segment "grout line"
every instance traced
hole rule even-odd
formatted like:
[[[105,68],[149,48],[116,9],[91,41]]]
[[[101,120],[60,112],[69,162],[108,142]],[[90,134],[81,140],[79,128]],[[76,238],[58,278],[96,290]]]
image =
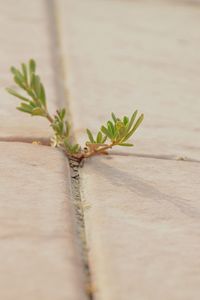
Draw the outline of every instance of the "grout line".
[[[70,110],[69,91],[66,85],[67,81],[67,72],[65,69],[66,64],[65,63],[65,59],[62,52],[62,45],[60,33],[60,25],[59,14],[57,4],[55,0],[46,0],[47,11],[49,23],[48,27],[51,38],[51,44],[50,46],[52,55],[52,64],[54,71],[54,79],[56,90],[57,103],[59,107],[67,106],[66,113],[70,121],[71,129],[71,137],[74,142],[76,141],[73,127],[73,123],[72,116]]]
[[[11,136],[7,136],[9,137],[0,137],[0,142],[17,142],[21,143],[38,144],[44,146],[49,146],[51,145],[50,141],[51,140],[47,138],[37,137],[33,138],[29,137]]]
[[[88,300],[92,300],[94,299],[93,294],[93,285],[91,276],[91,272],[89,264],[88,255],[88,249],[86,235],[83,204],[80,191],[80,178],[79,171],[80,163],[72,159],[69,159],[69,161],[71,172],[72,194],[73,199],[73,203],[75,210],[75,214],[77,226],[78,241],[79,247],[80,250],[84,268],[85,280],[85,289],[88,299]]]
[[[83,272],[85,283],[85,293],[88,300],[93,300],[92,283],[89,262],[88,258],[87,243],[86,237],[84,215],[82,202],[80,193],[79,170],[79,163],[73,159],[69,159],[70,170],[71,174],[71,182],[72,198],[75,217],[76,226],[76,230],[78,247],[80,256],[82,260]],[[69,107],[69,94],[66,85],[67,80],[66,77],[61,49],[61,41],[59,31],[59,16],[55,0],[45,0],[47,9],[47,15],[49,22],[49,32],[51,39],[51,44],[52,62],[54,70],[54,78],[56,91],[56,95],[58,99],[58,105],[67,106]],[[68,108],[68,117],[71,121],[72,117],[70,112]],[[72,131],[72,138],[74,138],[73,129]]]
[[[183,162],[200,163],[200,160],[191,158],[189,157],[179,155],[170,155],[154,154],[136,153],[132,153],[116,151],[112,151],[109,155],[110,156],[117,156],[136,157],[147,158],[165,160],[179,161]],[[51,144],[50,139],[41,137],[37,137],[33,138],[29,137],[13,136],[9,136],[7,137],[0,137],[0,142],[17,142],[21,143],[38,144],[44,146],[51,146]]]
[[[54,0],[44,0],[46,5],[47,16],[48,24],[48,28],[50,39],[50,45],[51,61],[53,72],[54,79],[53,77],[53,79],[55,87],[56,95],[56,103],[59,107],[62,106],[66,106],[66,105],[68,101],[68,93],[65,84],[65,75],[64,68],[62,63],[61,50],[61,45],[59,36],[58,31],[58,19],[56,11],[56,6],[54,2]]]
[[[154,154],[136,153],[130,153],[124,152],[112,151],[111,155],[118,156],[130,156],[134,157],[149,158],[153,159],[170,160],[174,161],[191,162],[200,163],[200,160],[180,155],[170,155]]]

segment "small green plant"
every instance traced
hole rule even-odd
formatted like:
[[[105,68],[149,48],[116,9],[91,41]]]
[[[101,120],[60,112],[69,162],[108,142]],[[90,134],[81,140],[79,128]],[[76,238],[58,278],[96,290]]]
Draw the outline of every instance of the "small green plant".
[[[21,102],[17,109],[32,116],[40,116],[45,118],[49,121],[54,133],[52,140],[52,145],[60,148],[64,150],[67,156],[79,160],[100,154],[107,154],[107,150],[115,146],[123,146],[130,147],[134,145],[128,142],[129,140],[135,132],[143,120],[144,116],[142,113],[138,118],[137,116],[138,112],[136,111],[133,113],[130,119],[126,116],[120,119],[121,118],[116,117],[114,113],[111,114],[112,119],[107,122],[106,125],[102,125],[95,138],[89,129],[86,130],[88,137],[84,149],[78,144],[72,142],[72,140],[69,121],[67,120],[65,107],[56,111],[55,115],[50,115],[47,106],[47,102],[45,90],[40,78],[36,73],[36,63],[32,58],[27,64],[21,63],[21,70],[11,66],[11,71],[13,75],[15,83],[21,91],[19,94],[15,89],[7,88],[7,91],[12,95],[20,99]]]

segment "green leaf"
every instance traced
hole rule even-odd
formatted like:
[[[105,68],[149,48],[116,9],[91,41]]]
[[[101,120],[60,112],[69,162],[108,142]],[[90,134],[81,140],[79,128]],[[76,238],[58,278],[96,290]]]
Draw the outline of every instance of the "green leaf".
[[[118,120],[116,123],[116,127],[118,135],[117,133],[117,137],[120,138],[121,138],[126,134],[127,130],[124,124],[121,120]]]
[[[40,86],[41,90],[40,93],[40,97],[41,101],[45,108],[46,106],[46,99],[45,90],[43,85],[41,82]]]
[[[29,102],[29,103],[32,108],[36,108],[37,107],[35,103],[36,102],[30,101]]]
[[[29,67],[30,73],[35,73],[36,69],[36,62],[32,59],[30,59],[29,63]]]
[[[59,133],[62,137],[64,134],[64,124],[63,123],[59,123]]]
[[[35,75],[36,74],[32,73],[30,75],[30,85],[32,89],[34,89]]]
[[[102,126],[101,129],[102,132],[111,139],[112,139],[112,135],[110,134],[108,129],[104,126]]]
[[[12,66],[10,69],[11,73],[13,73],[13,75],[16,75],[17,69],[16,68]]]
[[[35,97],[34,93],[30,90],[26,89],[27,94],[30,96],[31,96],[32,99],[35,100]]]
[[[69,140],[66,138],[63,140],[63,144],[67,153],[72,154],[77,154],[81,149],[80,145],[78,144],[70,144]]]
[[[73,153],[78,153],[80,150],[80,145],[79,144],[75,144],[72,148]]]
[[[22,112],[32,114],[30,112],[25,109],[21,107],[16,107],[16,109]]]
[[[145,115],[141,114],[134,126],[132,130],[134,131],[132,132],[135,132],[142,122],[144,118],[144,116]]]
[[[14,78],[15,83],[21,87],[23,89],[25,89],[25,87],[23,83],[20,79],[19,76],[15,75]]]
[[[24,81],[24,77],[22,73],[16,68],[12,66],[10,69],[10,70],[14,76],[14,80],[16,78],[21,82],[23,83]]]
[[[129,121],[129,118],[126,116],[124,116],[123,121],[124,125],[127,125]]]
[[[68,122],[66,120],[65,123],[65,137],[69,137],[70,130],[70,126]]]
[[[28,79],[27,68],[25,64],[23,63],[21,64],[22,68],[22,72],[24,76],[25,82],[28,83]]]
[[[25,79],[23,75],[20,71],[16,69],[15,76],[18,77],[19,80],[23,83],[24,83]]]
[[[7,92],[16,97],[27,102],[31,101],[30,100],[23,96],[19,94],[13,90],[9,88],[6,88]]]
[[[97,141],[97,143],[101,143],[102,141],[102,137],[103,137],[101,132],[99,131],[97,135],[96,143]]]
[[[32,115],[37,116],[45,116],[45,112],[43,111],[44,110],[38,107],[37,107],[33,109],[32,110]]]
[[[34,90],[38,98],[40,98],[41,89],[40,82],[40,77],[37,75],[34,76],[34,80],[33,84],[34,86]]]
[[[66,111],[64,107],[62,110],[61,108],[60,115],[61,119],[64,120],[66,113]]]
[[[17,108],[18,110],[31,114],[32,114],[32,107],[30,105],[23,103],[21,103],[19,108],[18,106]]]
[[[111,115],[114,122],[116,123],[117,119],[114,113],[112,111]]]
[[[123,140],[124,141],[128,140],[133,134],[137,129],[142,122],[144,118],[144,117],[143,113],[138,119],[131,131],[129,132]]]
[[[128,125],[127,130],[128,132],[130,130],[134,122],[138,112],[137,109],[133,114]]]
[[[87,134],[89,139],[91,143],[95,143],[95,141],[91,132],[89,129],[86,129]]]
[[[112,137],[114,135],[115,131],[115,129],[112,122],[110,121],[107,122],[108,128],[110,128],[110,129],[112,133]]]
[[[112,130],[112,128],[110,124],[109,123],[107,128],[109,133],[108,137],[109,136],[112,141],[114,134]]]
[[[121,143],[117,145],[121,146],[125,146],[130,147],[135,146],[133,144],[129,143]]]
[[[107,139],[107,135],[106,135],[102,138],[102,142],[100,143],[104,144],[105,143]]]

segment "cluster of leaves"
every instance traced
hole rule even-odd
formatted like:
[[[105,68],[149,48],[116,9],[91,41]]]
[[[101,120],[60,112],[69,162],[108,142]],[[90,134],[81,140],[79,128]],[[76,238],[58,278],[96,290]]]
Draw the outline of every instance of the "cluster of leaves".
[[[36,115],[45,117],[49,117],[46,104],[46,99],[45,90],[40,78],[36,73],[36,64],[32,58],[27,65],[23,63],[21,65],[21,70],[11,66],[11,71],[14,77],[14,80],[18,87],[23,91],[25,95],[20,94],[13,89],[9,88],[7,90],[9,93],[18,98],[22,101],[17,109],[21,111],[32,115]]]
[[[70,155],[76,154],[80,152],[80,145],[71,143],[70,141],[71,137],[70,136],[70,125],[68,121],[66,119],[66,111],[64,107],[63,109],[57,110],[52,122],[51,125],[54,131],[54,136],[52,139],[53,145],[56,146],[64,148]]]
[[[129,143],[127,143],[127,140],[132,136],[139,126],[143,120],[144,116],[142,113],[137,119],[137,117],[138,111],[136,110],[132,115],[130,119],[126,116],[125,116],[121,119],[116,117],[114,113],[111,114],[113,120],[109,120],[106,125],[101,127],[101,129],[98,133],[96,139],[93,136],[90,130],[88,129],[87,128],[87,132],[89,140],[86,145],[90,145],[90,144],[94,145],[101,147],[103,143],[104,144],[106,140],[110,140],[110,145],[115,146],[113,145],[124,146],[133,146],[133,144]]]
[[[108,153],[105,151],[114,146],[134,146],[130,143],[128,141],[135,132],[143,120],[144,117],[142,113],[137,119],[137,111],[134,112],[130,119],[126,115],[121,119],[116,117],[114,113],[111,114],[112,119],[108,121],[106,125],[101,127],[95,138],[90,129],[87,129],[87,133],[89,140],[85,142],[86,146],[83,151],[79,144],[73,144],[70,132],[70,125],[66,117],[66,111],[64,108],[57,110],[55,115],[51,116],[48,111],[45,90],[40,78],[36,73],[36,63],[32,58],[27,64],[21,63],[21,70],[11,66],[11,71],[14,77],[14,80],[18,87],[22,90],[23,94],[19,93],[14,89],[8,88],[7,91],[14,96],[18,98],[22,101],[17,109],[33,116],[39,116],[44,117],[49,121],[54,133],[54,137],[52,139],[52,144],[63,149],[68,156],[80,159],[92,156],[92,155]]]

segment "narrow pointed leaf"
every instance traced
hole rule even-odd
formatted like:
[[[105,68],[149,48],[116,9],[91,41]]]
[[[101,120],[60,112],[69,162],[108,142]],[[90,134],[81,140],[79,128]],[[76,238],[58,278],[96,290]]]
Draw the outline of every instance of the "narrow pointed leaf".
[[[114,122],[116,123],[117,119],[114,113],[112,111],[111,115]]]
[[[70,127],[67,121],[65,121],[65,136],[68,137],[70,132]]]
[[[23,83],[24,83],[25,79],[23,75],[20,71],[16,69],[15,74],[16,77]]]
[[[26,83],[28,83],[28,79],[27,68],[25,64],[23,62],[22,64],[21,67],[22,65],[22,70],[24,77]]]
[[[13,65],[10,69],[11,73],[13,73],[14,76],[16,73],[16,69]]]
[[[21,87],[23,89],[25,89],[24,85],[20,79],[19,76],[15,75],[14,78],[15,83]]]
[[[134,126],[130,132],[128,134],[123,140],[124,141],[128,140],[133,134],[137,129],[142,122],[144,118],[144,117],[143,113],[138,119]]]
[[[112,122],[110,121],[107,122],[108,127],[110,127],[112,134],[113,136],[115,131],[115,130]]]
[[[43,84],[40,84],[41,91],[40,92],[40,97],[41,101],[45,108],[46,106],[46,99],[45,90]]]
[[[109,123],[107,128],[109,133],[109,137],[110,137],[112,141],[114,134],[112,130],[112,128],[110,124]]]
[[[75,144],[72,148],[73,153],[75,153],[79,152],[80,148],[80,145],[79,144]]]
[[[105,135],[102,139],[102,144],[104,144],[105,143],[107,139],[107,135]]]
[[[124,116],[123,121],[124,125],[127,125],[129,121],[129,118],[126,116]]]
[[[34,79],[34,89],[36,94],[39,99],[40,97],[41,91],[40,78],[37,74]]]
[[[16,97],[27,102],[30,102],[28,101],[30,100],[25,97],[19,94],[13,90],[9,88],[5,89],[7,90],[7,92]]]
[[[129,131],[131,128],[134,122],[138,112],[137,109],[133,114],[127,127],[127,131]]]
[[[99,132],[97,136],[96,142],[99,143],[103,142],[102,141],[102,134],[99,130]]]
[[[122,146],[130,147],[135,146],[133,144],[129,143],[121,143],[117,145]]]
[[[91,143],[94,143],[95,141],[91,132],[89,129],[86,129],[87,134],[89,139]]]
[[[21,103],[20,105],[21,106],[16,108],[20,110],[31,114],[32,112],[32,107],[29,105],[25,103]]]
[[[63,120],[66,114],[66,111],[64,107],[61,111],[61,119]]]
[[[37,107],[33,109],[32,110],[32,115],[43,116],[46,114],[44,112],[41,108]]]
[[[30,73],[35,73],[36,68],[36,64],[34,60],[32,58],[29,62],[29,67]]]
[[[31,112],[26,110],[27,109],[25,109],[21,107],[16,107],[16,109],[22,112],[31,114]]]
[[[134,126],[133,129],[134,131],[132,132],[135,132],[142,122],[144,118],[144,116],[145,115],[141,114]]]
[[[111,139],[112,137],[110,134],[108,129],[104,126],[102,126],[101,129],[102,132]]]
[[[32,108],[36,108],[36,106],[35,102],[31,101],[29,101],[29,103]]]
[[[26,91],[29,96],[31,96],[31,98],[35,100],[36,97],[35,97],[34,93],[30,90],[27,89]]]
[[[34,72],[33,74],[32,72],[30,75],[30,84],[31,88],[34,88],[35,76]]]

